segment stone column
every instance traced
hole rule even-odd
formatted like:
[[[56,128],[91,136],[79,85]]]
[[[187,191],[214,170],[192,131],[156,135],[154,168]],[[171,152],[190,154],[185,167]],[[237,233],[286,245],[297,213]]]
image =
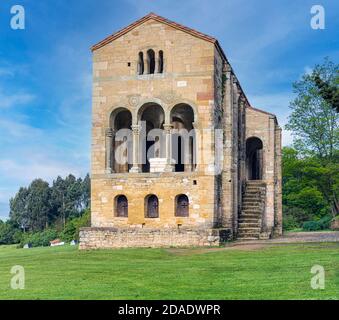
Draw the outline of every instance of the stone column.
[[[172,152],[171,147],[171,135],[172,125],[170,124],[164,124],[165,136],[165,151],[166,163],[165,172],[172,172],[173,170]]]
[[[281,160],[281,136],[282,130],[277,124],[275,134],[276,134],[275,155],[276,168],[275,173],[275,213],[274,232],[274,236],[281,236],[282,234],[282,183]]]
[[[233,89],[233,76],[231,68],[229,64],[224,64],[223,73],[225,78],[224,83],[223,115],[223,141],[224,139],[223,148],[223,155],[222,182],[222,213],[221,226],[224,228],[229,228],[232,232],[232,236],[234,235],[233,224],[233,201],[234,203],[233,194],[233,146],[233,98],[234,94]]]
[[[112,129],[111,128],[107,128],[105,133],[106,141],[106,167],[105,172],[108,174],[112,173],[113,169],[112,167],[113,161],[112,157],[113,137],[114,133]]]
[[[159,52],[154,52],[154,74],[157,74],[158,73],[159,59]]]
[[[133,165],[131,169],[130,168],[130,172],[134,173],[138,173],[140,172],[139,161],[139,155],[140,133],[140,129],[141,129],[140,125],[132,125],[133,137]]]

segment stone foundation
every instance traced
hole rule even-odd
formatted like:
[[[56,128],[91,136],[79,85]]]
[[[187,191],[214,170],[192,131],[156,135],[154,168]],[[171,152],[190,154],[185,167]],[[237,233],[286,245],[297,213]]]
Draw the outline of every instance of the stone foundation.
[[[222,244],[229,240],[231,236],[231,231],[228,229],[208,229],[204,230],[184,229],[148,229],[128,228],[124,229],[118,228],[103,228],[94,227],[90,228],[82,228],[80,231],[80,242],[79,249],[86,249],[113,248],[142,247],[181,247],[204,246],[217,246]]]

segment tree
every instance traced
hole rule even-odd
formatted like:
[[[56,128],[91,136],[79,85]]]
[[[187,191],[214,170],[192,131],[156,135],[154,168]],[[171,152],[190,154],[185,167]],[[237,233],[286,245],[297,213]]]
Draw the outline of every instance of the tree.
[[[290,105],[292,111],[286,129],[291,130],[295,138],[294,146],[300,151],[305,154],[314,154],[323,160],[329,160],[333,159],[335,152],[339,145],[339,129],[338,125],[339,115],[327,100],[325,100],[314,79],[318,77],[331,86],[336,86],[337,74],[339,66],[326,59],[322,65],[316,65],[312,74],[305,74],[300,81],[293,83],[294,92],[298,95]]]
[[[41,179],[35,179],[30,185],[28,189],[29,192],[27,198],[27,211],[29,216],[30,222],[30,229],[34,231],[40,231],[48,227],[50,219],[51,208],[50,201],[50,191],[49,184]]]
[[[302,226],[305,221],[317,221],[323,218],[334,216],[338,214],[338,206],[337,197],[339,190],[339,162],[334,160],[331,162],[323,162],[316,155],[306,157],[293,148],[289,147],[284,147],[282,151],[283,189],[283,201],[284,223],[285,227],[289,227],[293,228]],[[337,152],[334,158],[336,159]]]
[[[90,207],[90,178],[89,174],[87,174],[82,182],[82,198],[81,200],[83,208],[85,209]]]
[[[54,221],[60,218],[62,222],[63,228],[65,228],[67,219],[75,217],[79,217],[82,213],[89,205],[89,193],[90,179],[88,174],[83,181],[81,178],[76,179],[73,175],[68,175],[65,179],[58,177],[53,182],[51,189],[51,201]]]
[[[29,192],[27,188],[25,188],[21,187],[15,197],[10,199],[10,213],[9,215],[11,220],[18,224],[20,227],[24,232],[29,228],[30,224],[30,220],[27,207],[27,199]]]
[[[315,83],[319,90],[320,95],[322,96],[324,100],[328,102],[332,107],[333,108],[339,113],[339,70],[336,71],[336,77],[335,75],[334,81],[323,80],[320,73],[315,73],[313,79],[314,83]]]

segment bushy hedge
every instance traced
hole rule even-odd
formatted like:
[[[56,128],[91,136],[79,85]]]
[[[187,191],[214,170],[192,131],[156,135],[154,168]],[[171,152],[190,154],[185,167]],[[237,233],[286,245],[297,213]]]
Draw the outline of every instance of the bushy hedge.
[[[31,233],[26,233],[23,237],[21,241],[20,246],[22,247],[26,244],[30,244],[32,247],[49,246],[51,241],[57,238],[58,236],[58,232],[53,229],[49,229],[41,232]]]
[[[81,227],[85,227],[90,225],[90,211],[89,209],[84,212],[82,216],[72,219],[67,222],[64,231],[59,232],[55,229],[48,229],[44,231],[40,232],[22,234],[21,240],[19,246],[22,247],[26,244],[30,244],[33,247],[45,246],[49,246],[51,240],[59,239],[67,243],[73,240],[79,240],[79,231]]]
[[[308,231],[318,231],[328,229],[330,228],[330,226],[332,218],[328,216],[325,217],[317,221],[308,221],[303,223],[303,230]]]
[[[66,225],[65,229],[60,234],[60,238],[64,241],[68,242],[74,240],[79,240],[79,231],[81,227],[85,227],[90,226],[90,210],[85,210],[85,211],[81,217],[75,218],[69,221]]]

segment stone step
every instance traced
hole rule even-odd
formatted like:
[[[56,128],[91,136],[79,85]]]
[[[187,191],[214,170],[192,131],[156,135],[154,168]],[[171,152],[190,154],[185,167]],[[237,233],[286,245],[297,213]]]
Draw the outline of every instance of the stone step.
[[[260,222],[256,221],[258,222],[248,222],[247,220],[242,222],[239,221],[239,228],[260,228]]]
[[[250,191],[246,191],[244,195],[247,196],[256,197],[260,197],[262,193],[259,191],[252,190]]]
[[[242,211],[240,217],[243,218],[249,217],[256,218],[260,218],[261,216],[261,212],[259,211]]]
[[[258,217],[246,217],[242,218],[239,218],[239,224],[242,223],[258,223],[260,226],[260,218]]]
[[[259,207],[261,204],[261,202],[257,201],[259,202],[250,201],[252,202],[247,202],[243,203],[243,208],[248,207],[248,208],[255,207]]]
[[[261,210],[257,209],[250,209],[246,208],[248,209],[244,209],[241,211],[241,215],[247,216],[248,215],[253,215],[257,217],[261,217],[262,213],[261,215]]]
[[[260,197],[257,195],[252,195],[254,196],[246,194],[241,198],[244,200],[260,201],[261,201],[261,197]]]
[[[262,182],[247,182],[246,185],[246,187],[251,187],[253,186],[265,188],[266,186],[266,184]]]
[[[260,238],[258,237],[252,237],[242,236],[238,236],[238,239],[244,241],[253,240],[257,240]]]
[[[240,229],[238,229],[245,233],[248,232],[259,232],[260,234],[260,230],[261,228],[259,227],[243,227]]]
[[[260,209],[260,204],[254,203],[255,204],[251,203],[252,204],[247,203],[243,205],[242,208],[245,212],[246,209],[251,210],[256,210],[260,211],[261,207]]]
[[[261,213],[262,211],[260,206],[244,206],[241,211]]]
[[[245,238],[250,238],[259,239],[260,235],[258,234],[239,234],[239,232],[237,236],[240,240],[240,238],[244,239]]]

